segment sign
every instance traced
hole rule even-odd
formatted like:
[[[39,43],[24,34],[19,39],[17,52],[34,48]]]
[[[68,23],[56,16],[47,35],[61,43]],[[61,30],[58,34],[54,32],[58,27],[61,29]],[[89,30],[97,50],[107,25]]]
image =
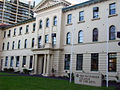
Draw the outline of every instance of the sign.
[[[75,84],[80,84],[94,86],[101,86],[102,84],[102,75],[99,73],[88,73],[80,72],[76,72],[75,75],[75,82],[74,80]]]

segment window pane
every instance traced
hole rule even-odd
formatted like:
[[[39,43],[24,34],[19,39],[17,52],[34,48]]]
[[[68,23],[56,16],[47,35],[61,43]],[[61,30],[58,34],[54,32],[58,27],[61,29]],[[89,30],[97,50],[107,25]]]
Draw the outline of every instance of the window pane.
[[[111,26],[109,32],[109,40],[115,40],[116,39],[115,32],[115,26]]]
[[[65,54],[65,63],[64,68],[65,70],[69,70],[70,66],[70,54]]]
[[[83,64],[83,54],[78,54],[77,57],[76,66],[76,70],[82,70]]]

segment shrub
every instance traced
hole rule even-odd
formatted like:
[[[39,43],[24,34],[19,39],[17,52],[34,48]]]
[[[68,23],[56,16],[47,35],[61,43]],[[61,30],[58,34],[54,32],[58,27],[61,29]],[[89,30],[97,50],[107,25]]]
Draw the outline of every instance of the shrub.
[[[24,75],[25,74],[29,74],[30,72],[30,70],[24,69],[23,70]]]
[[[3,71],[7,72],[9,70],[6,68],[5,67]]]
[[[13,68],[9,68],[8,71],[9,72],[14,72],[14,69]]]

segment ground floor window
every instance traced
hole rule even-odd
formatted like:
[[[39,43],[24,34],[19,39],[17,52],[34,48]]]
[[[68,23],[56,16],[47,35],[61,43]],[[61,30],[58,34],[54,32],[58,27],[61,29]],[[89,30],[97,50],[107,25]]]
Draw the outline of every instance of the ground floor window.
[[[65,54],[65,63],[64,68],[65,70],[69,70],[70,66],[70,54]]]
[[[16,67],[19,67],[19,56],[16,56]]]
[[[33,56],[30,56],[30,61],[29,68],[33,68],[32,67]]]
[[[76,66],[76,70],[82,70],[83,66],[83,54],[77,54]]]
[[[10,67],[13,67],[13,61],[14,57],[12,56],[11,55]]]
[[[99,63],[98,65],[99,59],[99,54],[97,53],[92,53],[91,56],[91,71],[98,71],[98,67]]]
[[[108,56],[108,71],[111,72],[116,72],[116,67],[117,69],[116,65],[117,59],[117,54],[115,53],[109,53]]]
[[[26,56],[23,56],[22,68],[23,67],[25,67],[26,63]]]
[[[6,56],[5,61],[5,66],[9,65],[8,64],[8,56]]]

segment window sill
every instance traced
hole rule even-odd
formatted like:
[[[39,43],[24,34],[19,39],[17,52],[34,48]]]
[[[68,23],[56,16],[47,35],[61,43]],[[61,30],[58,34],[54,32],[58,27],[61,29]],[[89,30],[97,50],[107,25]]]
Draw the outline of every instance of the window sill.
[[[108,18],[114,17],[119,15],[117,14],[112,14],[114,15],[109,15]]]
[[[72,25],[72,23],[68,24],[65,25],[67,26]]]
[[[99,18],[93,18],[92,21],[99,20],[101,19]]]
[[[84,19],[83,21],[79,21],[78,24],[83,23],[85,23]]]

